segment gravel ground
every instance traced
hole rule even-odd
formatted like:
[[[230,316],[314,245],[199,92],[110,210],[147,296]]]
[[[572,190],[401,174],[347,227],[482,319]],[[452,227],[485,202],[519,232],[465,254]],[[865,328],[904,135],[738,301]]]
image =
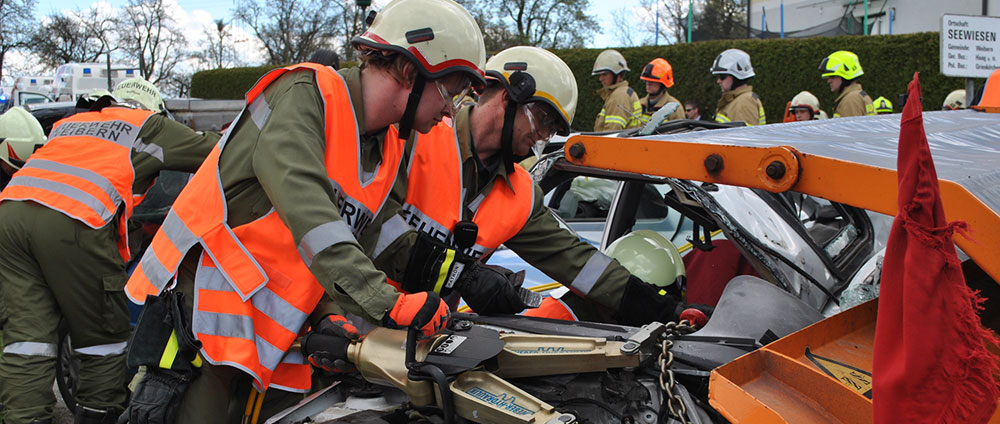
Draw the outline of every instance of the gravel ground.
[[[73,424],[73,416],[66,406],[59,392],[58,388],[54,383],[53,388],[57,402],[54,409],[53,418],[53,424]]]

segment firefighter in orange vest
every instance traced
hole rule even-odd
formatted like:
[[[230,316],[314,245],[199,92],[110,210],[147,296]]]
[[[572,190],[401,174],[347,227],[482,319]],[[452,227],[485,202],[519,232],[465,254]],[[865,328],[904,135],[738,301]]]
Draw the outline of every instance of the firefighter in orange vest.
[[[393,194],[402,204],[402,213],[383,224],[382,239],[376,246],[375,263],[402,282],[403,291],[435,290],[445,294],[455,289],[477,313],[516,313],[529,306],[530,301],[516,302],[517,297],[495,295],[507,289],[477,281],[450,286],[451,278],[439,285],[437,275],[455,275],[455,281],[462,281],[461,274],[474,267],[481,273],[511,276],[511,272],[482,265],[480,261],[502,244],[558,281],[565,283],[574,293],[601,306],[614,321],[635,325],[670,319],[678,300],[632,276],[625,268],[563,228],[543,203],[543,193],[524,169],[513,164],[513,157],[541,152],[552,134],[568,134],[577,104],[577,88],[570,68],[554,54],[536,47],[512,47],[497,54],[485,65],[488,84],[476,105],[460,109],[453,125],[442,121],[429,135],[417,137],[410,157],[406,190],[396,189]],[[441,264],[431,268],[425,264]]]
[[[237,421],[246,409],[262,419],[302,398],[301,393],[309,390],[311,369],[294,342],[310,325],[322,332],[330,318],[315,308],[326,295],[345,311],[385,326],[418,328],[427,337],[445,327],[449,309],[433,291],[402,295],[392,288],[366,255],[376,241],[384,203],[400,171],[404,142],[412,130],[425,133],[452,111],[472,86],[481,84],[485,53],[482,36],[473,16],[452,0],[393,0],[373,17],[366,31],[352,41],[359,54],[361,67],[338,70],[310,62],[294,65],[268,72],[246,95],[246,108],[178,197],[126,286],[127,296],[146,305],[135,331],[129,362],[145,366],[146,375],[137,382],[128,413],[133,422],[219,423]],[[179,325],[164,328],[164,316]],[[176,274],[176,289],[168,290]],[[156,317],[151,308],[165,312]]]
[[[4,403],[3,422],[10,423],[50,422],[55,400],[52,392],[57,346],[57,325],[65,319],[80,366],[75,412],[75,423],[114,423],[126,399],[125,351],[130,329],[126,298],[123,292],[126,279],[126,262],[130,259],[126,224],[135,206],[161,170],[195,171],[219,138],[218,134],[199,133],[166,117],[157,87],[137,77],[120,83],[112,95],[117,103],[105,102],[106,107],[65,118],[55,124],[46,145],[31,155],[0,195],[0,301],[6,306],[6,316],[1,318],[4,347],[0,360],[0,403]]]

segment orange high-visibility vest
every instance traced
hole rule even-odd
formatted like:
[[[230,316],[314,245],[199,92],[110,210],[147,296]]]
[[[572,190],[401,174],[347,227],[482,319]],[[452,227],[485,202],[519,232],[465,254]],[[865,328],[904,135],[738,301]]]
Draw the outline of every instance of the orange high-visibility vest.
[[[21,170],[16,173],[0,196],[0,202],[7,200],[33,201],[63,213],[95,229],[101,228],[111,222],[120,207],[125,207],[118,226],[118,248],[124,262],[130,259],[127,236],[127,220],[131,216],[135,201],[132,191],[135,175],[131,160],[131,152],[141,128],[154,112],[109,106],[100,111],[80,113],[56,122],[50,134],[48,143],[32,155]]]
[[[430,133],[418,136],[413,146],[408,171],[408,189],[401,216],[409,226],[455,248],[452,231],[457,223],[462,220],[463,208],[467,207],[474,214],[472,221],[479,227],[475,245],[463,253],[475,258],[486,256],[515,235],[523,228],[531,214],[534,203],[534,184],[529,174],[520,166],[514,166],[514,172],[508,175],[510,186],[501,179],[496,180],[487,196],[478,198],[468,205],[463,205],[463,196],[468,188],[463,180],[461,153],[458,137],[449,120],[444,120],[434,127]]]
[[[192,330],[203,345],[201,353],[209,362],[237,367],[251,375],[257,389],[270,388],[304,392],[310,388],[310,370],[298,351],[288,351],[325,291],[309,269],[314,255],[335,244],[354,241],[379,212],[394,183],[404,147],[393,127],[386,134],[382,152],[382,164],[374,175],[365,174],[360,163],[359,136],[350,96],[345,82],[332,68],[304,63],[275,70],[267,74],[248,92],[243,124],[263,128],[271,112],[262,92],[274,81],[287,72],[305,70],[313,71],[325,105],[326,139],[325,162],[328,176],[336,194],[335,200],[343,219],[319,225],[304,235],[297,246],[291,233],[274,210],[252,222],[232,228],[226,223],[227,205],[219,172],[219,159],[231,133],[227,133],[178,197],[126,286],[126,293],[134,301],[142,303],[147,295],[155,295],[167,287],[185,254],[197,243],[203,248],[195,279],[195,306],[192,319]]]

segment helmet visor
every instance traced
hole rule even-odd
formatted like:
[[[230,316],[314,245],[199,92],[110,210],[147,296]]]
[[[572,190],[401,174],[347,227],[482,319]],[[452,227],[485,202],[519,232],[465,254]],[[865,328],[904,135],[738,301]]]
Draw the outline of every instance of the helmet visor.
[[[831,58],[827,57],[822,60],[820,64],[819,69],[822,73],[822,77],[828,77],[836,75],[836,69],[830,69],[829,66],[832,65],[837,65],[835,64],[829,64]]]
[[[655,66],[651,63],[645,66],[640,77],[643,80],[655,82],[658,82],[663,75],[656,75],[655,70]]]

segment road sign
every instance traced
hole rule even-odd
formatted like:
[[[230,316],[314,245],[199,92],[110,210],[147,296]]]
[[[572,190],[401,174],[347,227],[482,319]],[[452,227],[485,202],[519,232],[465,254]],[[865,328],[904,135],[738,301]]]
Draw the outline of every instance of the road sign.
[[[1000,18],[983,16],[951,15],[946,14],[941,17],[940,46],[940,70],[943,75],[955,77],[978,78],[987,78],[995,69],[1000,68]]]

